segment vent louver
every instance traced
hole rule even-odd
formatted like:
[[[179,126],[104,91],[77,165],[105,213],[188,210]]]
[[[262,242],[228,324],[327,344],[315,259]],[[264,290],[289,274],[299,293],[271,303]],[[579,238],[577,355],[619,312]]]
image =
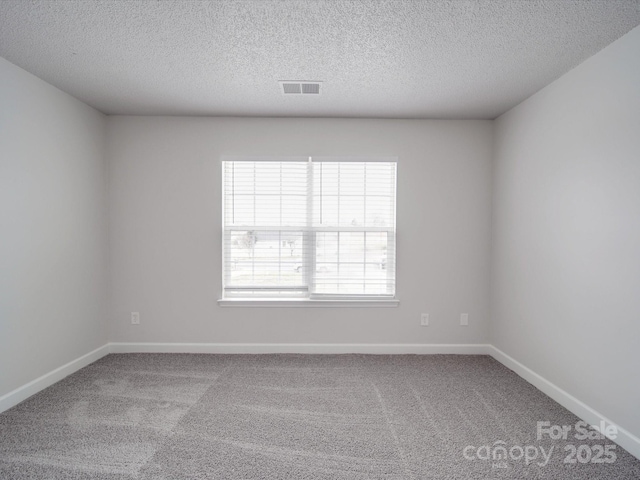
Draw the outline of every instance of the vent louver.
[[[320,87],[322,82],[312,81],[280,81],[282,88],[282,93],[286,95],[320,95]]]
[[[283,83],[283,93],[286,94],[300,94],[301,92],[301,85],[298,83]]]

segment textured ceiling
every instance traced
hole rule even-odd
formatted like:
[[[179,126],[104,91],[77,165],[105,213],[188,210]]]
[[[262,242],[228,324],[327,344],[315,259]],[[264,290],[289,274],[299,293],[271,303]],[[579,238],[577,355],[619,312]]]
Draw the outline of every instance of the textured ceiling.
[[[640,0],[398,0],[273,0],[201,1],[117,0],[0,0],[0,55],[107,114],[156,114],[429,118],[493,118],[501,114],[640,24]],[[278,80],[322,80],[322,95],[283,96]]]

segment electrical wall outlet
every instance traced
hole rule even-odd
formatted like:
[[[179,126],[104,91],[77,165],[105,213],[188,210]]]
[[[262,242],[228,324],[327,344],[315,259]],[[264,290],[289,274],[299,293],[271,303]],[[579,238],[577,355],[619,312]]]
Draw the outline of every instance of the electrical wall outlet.
[[[429,324],[429,314],[427,313],[422,313],[421,316],[421,320],[420,325],[423,326],[428,326]]]
[[[139,325],[140,323],[140,316],[139,312],[131,312],[131,324],[135,325]]]
[[[460,325],[463,326],[468,326],[469,324],[469,314],[465,313],[462,313],[460,317]]]

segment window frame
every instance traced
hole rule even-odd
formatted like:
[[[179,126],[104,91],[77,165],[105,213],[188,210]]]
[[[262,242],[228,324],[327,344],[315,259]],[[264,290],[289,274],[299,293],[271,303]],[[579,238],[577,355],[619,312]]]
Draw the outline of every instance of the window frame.
[[[222,186],[222,291],[217,303],[222,307],[395,307],[399,305],[396,286],[397,275],[396,230],[397,178],[397,157],[356,157],[334,156],[225,156],[221,156]],[[314,227],[312,214],[314,197],[313,186],[313,177],[310,178],[307,190],[307,203],[306,226],[302,227],[303,241],[304,288],[270,287],[255,286],[226,288],[230,274],[225,267],[227,259],[230,255],[231,243],[225,240],[225,236],[232,231],[247,231],[247,226],[230,227],[225,224],[225,162],[236,162],[256,162],[262,161],[281,162],[293,161],[302,162],[381,162],[394,163],[396,168],[394,178],[392,203],[393,213],[393,225],[389,227]],[[393,270],[387,270],[388,279],[392,277],[394,285],[394,294],[332,294],[312,293],[312,287],[315,276],[316,250],[317,233],[326,232],[349,232],[349,231],[366,233],[378,231],[387,233],[388,237],[387,244],[392,246],[394,254]],[[238,292],[245,290],[262,290],[266,292],[270,289],[276,291],[287,291],[298,292],[302,295],[287,297],[279,296],[269,297],[230,295],[231,291]],[[272,230],[287,231],[286,227],[276,226]],[[301,231],[296,227],[290,227],[290,231]],[[260,230],[271,231],[269,227],[265,227]],[[309,175],[313,175],[311,166]],[[259,228],[251,228],[253,232]]]

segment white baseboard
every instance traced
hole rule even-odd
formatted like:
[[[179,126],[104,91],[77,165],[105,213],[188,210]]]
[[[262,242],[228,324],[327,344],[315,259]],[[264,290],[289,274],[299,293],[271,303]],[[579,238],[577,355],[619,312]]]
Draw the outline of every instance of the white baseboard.
[[[554,384],[524,365],[492,345],[488,347],[488,354],[527,381],[574,414],[591,425],[600,425],[600,421],[604,421],[606,425],[614,425],[617,429],[618,433],[616,438],[612,440],[626,450],[636,458],[640,459],[640,439],[628,431],[613,422],[606,417]]]
[[[109,353],[109,343],[74,360],[0,397],[0,413],[5,411],[23,401],[29,397],[61,380],[71,374],[92,363],[105,356]]]
[[[281,353],[318,354],[343,354],[350,353],[373,354],[471,354],[488,355],[490,345],[482,344],[321,344],[275,343],[110,343],[110,353],[206,353],[229,354],[258,354]]]

